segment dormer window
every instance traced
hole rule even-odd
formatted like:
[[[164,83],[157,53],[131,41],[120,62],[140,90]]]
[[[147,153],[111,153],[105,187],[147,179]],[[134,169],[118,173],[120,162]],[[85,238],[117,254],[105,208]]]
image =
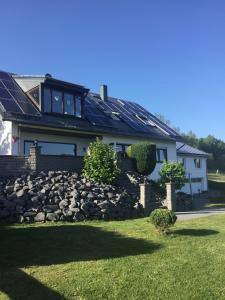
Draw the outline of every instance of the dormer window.
[[[74,116],[81,118],[82,116],[81,99],[82,99],[80,94],[78,94],[65,90],[61,91],[52,87],[44,86],[43,89],[43,104],[44,112],[49,113],[53,113],[69,115]]]

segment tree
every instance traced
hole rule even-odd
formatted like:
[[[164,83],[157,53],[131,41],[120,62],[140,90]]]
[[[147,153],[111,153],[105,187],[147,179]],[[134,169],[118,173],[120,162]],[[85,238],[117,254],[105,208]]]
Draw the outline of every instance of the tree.
[[[84,166],[83,173],[86,178],[94,180],[97,182],[107,184],[112,184],[117,178],[120,172],[120,171],[117,165],[117,159],[116,154],[112,147],[112,146],[103,143],[101,140],[97,139],[97,140],[89,145],[88,152],[84,158]]]
[[[163,114],[159,113],[155,113],[155,116],[161,121],[165,124],[170,127],[175,131],[180,134],[181,132],[180,128],[176,126],[172,125],[172,122],[166,118]]]
[[[189,131],[189,132],[185,134],[183,132],[182,136],[185,143],[193,147],[194,147],[198,148],[199,144],[199,140],[195,133],[194,133],[191,131]]]
[[[167,161],[163,162],[161,170],[159,172],[160,178],[160,182],[164,187],[166,183],[170,182],[174,184],[175,185],[175,189],[180,189],[185,185],[186,179],[185,171],[183,165],[180,163],[175,162],[171,161]]]

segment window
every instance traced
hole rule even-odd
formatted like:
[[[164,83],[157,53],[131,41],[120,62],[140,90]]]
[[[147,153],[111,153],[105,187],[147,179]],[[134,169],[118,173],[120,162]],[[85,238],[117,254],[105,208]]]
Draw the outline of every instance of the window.
[[[52,90],[52,112],[59,113],[63,113],[62,98],[62,92],[54,90]]]
[[[76,96],[75,98],[76,112],[76,117],[82,118],[81,117],[81,97],[80,96]]]
[[[39,87],[36,87],[32,89],[27,92],[28,95],[34,103],[38,105],[40,104],[39,95]]]
[[[127,149],[130,145],[131,144],[128,144],[116,143],[116,150],[115,148],[116,152],[120,152],[125,153]],[[110,144],[114,149],[114,143],[110,143]]]
[[[127,148],[131,145],[127,144],[116,143],[116,152],[120,152],[125,153],[127,149]]]
[[[51,112],[51,92],[50,88],[45,87],[44,90],[44,112]]]
[[[46,142],[38,141],[38,145],[41,146],[41,154],[44,155],[65,155],[76,156],[76,144],[60,143],[50,142]],[[29,155],[30,149],[31,145],[32,147],[34,143],[33,141],[25,141],[24,144],[24,153],[25,155]]]
[[[167,149],[156,149],[156,160],[158,163],[162,163],[163,161],[167,161]]]
[[[145,125],[150,125],[148,126],[156,127],[155,123],[152,121],[147,117],[142,115],[135,114],[136,118],[143,122]]]
[[[196,168],[201,168],[201,159],[199,158],[194,158],[195,169]]]
[[[185,167],[186,166],[186,162],[185,157],[180,157],[178,160],[179,164],[180,163]]]
[[[191,178],[191,182],[194,183],[201,183],[202,182],[202,178]]]
[[[64,96],[64,112],[65,114],[74,115],[74,96],[71,94],[65,93]]]
[[[80,118],[82,117],[82,109],[81,107],[82,103],[82,99],[80,95],[75,95],[72,93],[61,91],[48,87],[44,86],[43,97],[43,107],[44,107],[43,111],[47,113],[56,113],[70,115]]]

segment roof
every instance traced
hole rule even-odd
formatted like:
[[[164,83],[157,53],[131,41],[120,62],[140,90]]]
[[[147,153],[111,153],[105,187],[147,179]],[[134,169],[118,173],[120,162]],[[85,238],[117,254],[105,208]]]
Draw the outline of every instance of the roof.
[[[98,94],[90,92],[82,86],[52,78],[47,77],[44,81],[53,84],[57,83],[63,86],[67,85],[74,88],[82,89],[86,92],[86,96],[84,100],[84,110],[82,119],[65,115],[53,115],[41,113],[38,109],[32,102],[18,83],[17,79],[24,76],[16,75],[11,73],[0,71],[0,110],[4,120],[9,120],[18,122],[24,124],[39,125],[56,128],[64,128],[88,132],[103,133],[109,133],[117,135],[121,135],[136,136],[142,138],[147,138],[173,140],[177,140],[181,138],[177,133],[152,114],[138,104],[137,103],[117,98],[109,97],[107,101],[103,101]],[[31,79],[36,76],[30,76]],[[24,77],[29,78],[29,75]]]
[[[178,154],[182,155],[186,155],[191,156],[191,155],[198,156],[207,156],[207,157],[211,155],[203,151],[193,147],[181,142],[176,142],[176,150]]]

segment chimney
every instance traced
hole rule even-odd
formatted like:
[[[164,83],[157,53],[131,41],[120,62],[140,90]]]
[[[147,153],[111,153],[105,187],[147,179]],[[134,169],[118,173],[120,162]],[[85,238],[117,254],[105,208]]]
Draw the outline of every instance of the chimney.
[[[108,96],[107,93],[107,85],[101,85],[100,88],[100,97],[103,101],[107,101]]]

